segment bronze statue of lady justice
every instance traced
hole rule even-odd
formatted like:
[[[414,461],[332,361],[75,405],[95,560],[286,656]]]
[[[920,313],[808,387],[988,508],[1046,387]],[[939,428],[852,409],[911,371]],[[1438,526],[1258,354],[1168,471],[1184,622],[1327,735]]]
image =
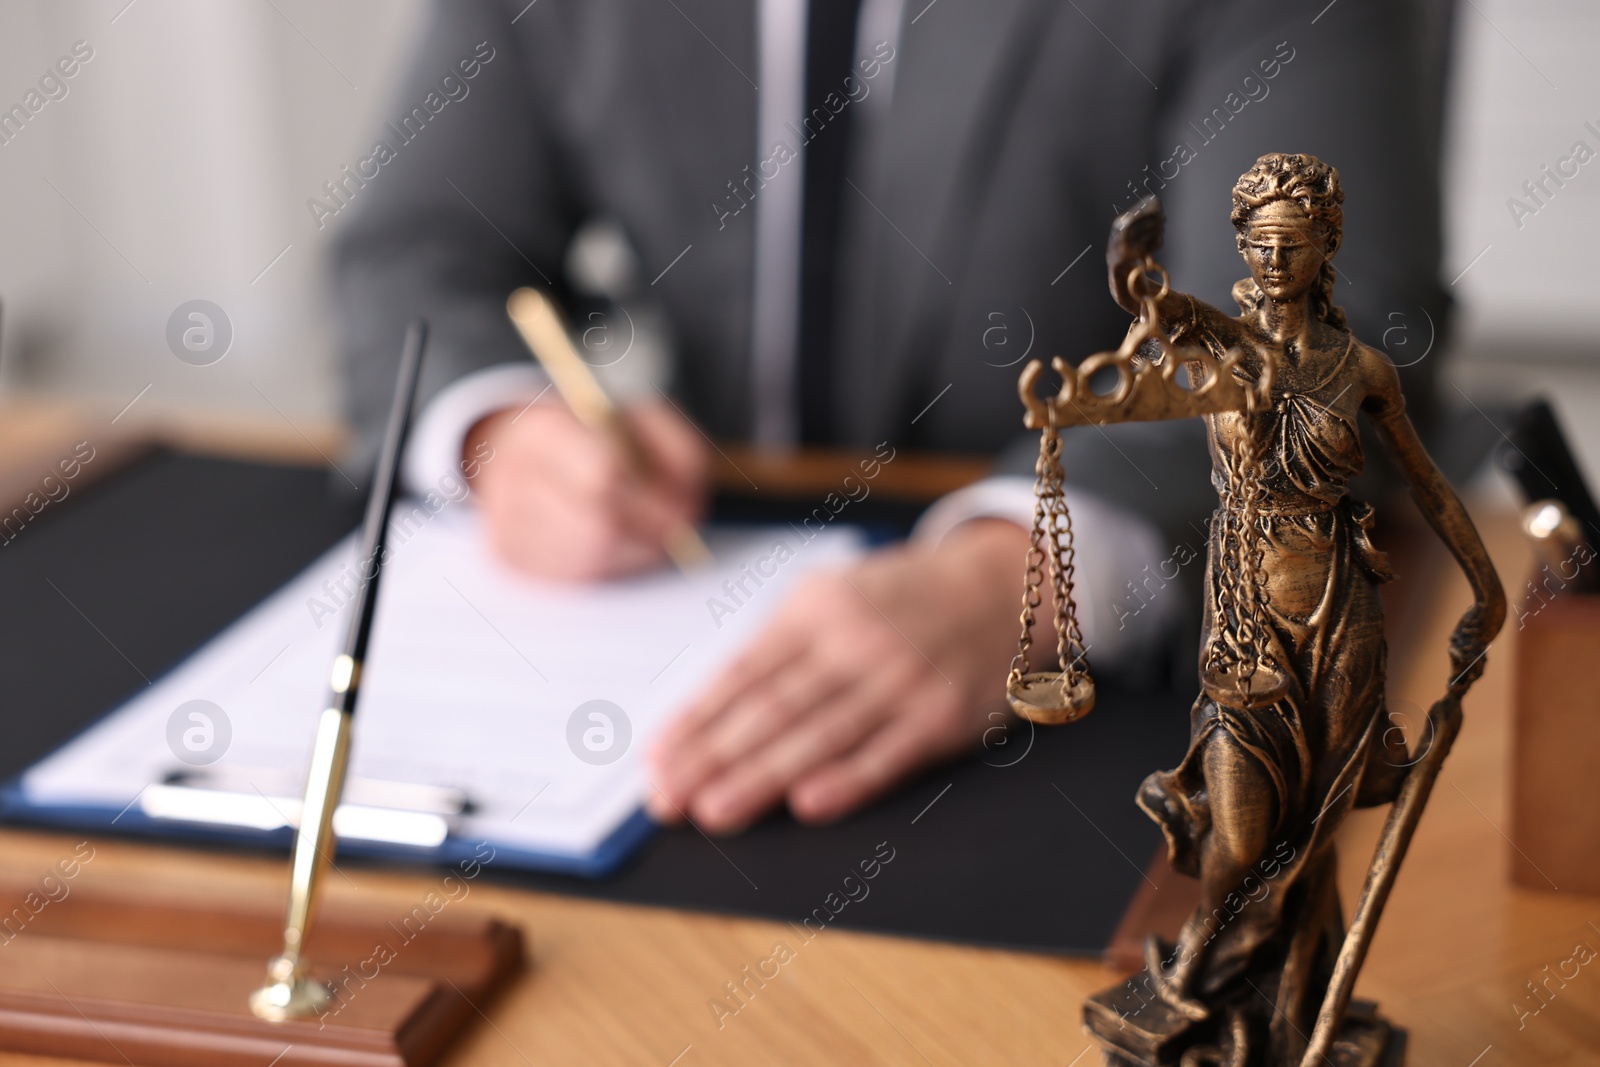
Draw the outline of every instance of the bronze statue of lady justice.
[[[1022,641],[1006,687],[1012,707],[1035,722],[1067,722],[1092,708],[1093,692],[1075,620],[1070,517],[1062,498],[1059,432],[1069,426],[1196,416],[1205,419],[1219,504],[1210,526],[1198,695],[1191,712],[1190,746],[1179,767],[1146,778],[1137,802],[1162,827],[1174,869],[1200,879],[1201,901],[1172,945],[1150,937],[1144,972],[1088,999],[1084,1019],[1111,1064],[1255,1067],[1398,1064],[1405,1054],[1402,1034],[1350,994],[1381,909],[1461,717],[1460,698],[1483,671],[1485,650],[1505,619],[1504,593],[1475,528],[1413,429],[1392,362],[1354,338],[1332,296],[1344,198],[1336,169],[1308,155],[1268,154],[1241,177],[1233,190],[1232,223],[1251,276],[1234,285],[1237,318],[1171,288],[1153,257],[1161,242],[1161,207],[1150,199],[1114,221],[1107,254],[1112,295],[1137,319],[1118,352],[1094,355],[1075,368],[1055,359],[1062,389],[1042,400],[1033,389],[1042,368],[1034,360],[1019,382],[1028,427],[1041,432],[1036,523],[1027,569]],[[1396,462],[1429,524],[1460,563],[1476,599],[1451,636],[1451,678],[1413,752],[1385,718],[1385,644],[1378,587],[1393,576],[1369,537],[1374,511],[1346,490],[1364,463],[1357,421],[1364,412]],[[1391,805],[1383,835],[1347,928],[1336,892],[1334,832],[1353,807]],[[1058,670],[1029,673],[1029,634],[1048,574],[1054,596]],[[1119,379],[1108,394],[1089,387],[1108,367]]]

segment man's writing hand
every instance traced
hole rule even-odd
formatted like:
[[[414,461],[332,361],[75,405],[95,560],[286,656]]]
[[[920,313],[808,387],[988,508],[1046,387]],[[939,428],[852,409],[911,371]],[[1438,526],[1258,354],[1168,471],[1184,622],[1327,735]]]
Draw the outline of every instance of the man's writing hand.
[[[643,480],[630,471],[623,451],[604,434],[585,426],[560,401],[544,400],[522,409],[507,409],[481,420],[469,435],[465,450],[470,456],[483,441],[492,446],[493,461],[484,462],[474,485],[491,544],[510,564],[537,576],[569,580],[603,579],[653,568],[664,562],[663,539],[670,530],[699,519],[706,503],[709,463],[707,447],[698,430],[667,404],[645,403],[624,413],[650,464],[652,474]]]

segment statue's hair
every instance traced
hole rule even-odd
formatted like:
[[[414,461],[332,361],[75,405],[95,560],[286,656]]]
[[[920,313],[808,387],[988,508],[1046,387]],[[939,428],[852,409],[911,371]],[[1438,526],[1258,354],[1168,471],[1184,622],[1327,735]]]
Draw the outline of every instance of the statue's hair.
[[[1244,253],[1249,220],[1255,209],[1274,201],[1291,200],[1298,203],[1324,238],[1324,259],[1313,293],[1313,308],[1317,319],[1341,329],[1349,328],[1344,310],[1332,303],[1336,273],[1330,261],[1341,244],[1344,195],[1336,169],[1307,154],[1271,153],[1261,156],[1251,169],[1239,178],[1233,189],[1231,220],[1236,230],[1239,250]],[[1233,296],[1243,312],[1258,310],[1266,296],[1252,278],[1248,277],[1234,284]]]

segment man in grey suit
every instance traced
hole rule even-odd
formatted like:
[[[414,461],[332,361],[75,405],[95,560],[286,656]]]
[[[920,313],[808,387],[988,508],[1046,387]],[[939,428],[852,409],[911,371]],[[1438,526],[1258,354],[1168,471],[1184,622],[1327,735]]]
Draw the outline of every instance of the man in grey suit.
[[[1101,251],[1110,219],[1148,194],[1160,195],[1171,221],[1163,262],[1177,283],[1223,306],[1242,271],[1227,218],[1232,181],[1265,150],[1310,152],[1340,167],[1349,194],[1340,293],[1358,336],[1421,350],[1448,310],[1439,282],[1438,75],[1424,4],[1377,0],[1300,4],[1229,0],[441,0],[433,10],[390,123],[370,155],[329,186],[318,223],[339,228],[335,271],[346,336],[346,391],[364,459],[372,456],[405,320],[426,315],[433,337],[406,474],[415,488],[480,456],[474,492],[497,550],[529,572],[588,581],[659,565],[663,531],[702,512],[711,439],[1000,454],[1020,432],[1015,380],[1022,355],[1079,357],[1115,344],[1128,322],[1106,293]],[[972,745],[1013,650],[1019,563],[1026,545],[1027,482],[1001,476],[937,505],[909,544],[876,552],[851,571],[814,580],[780,610],[763,637],[656,741],[656,814],[734,830],[783,800],[803,820],[837,818],[921,767]],[[1114,607],[1126,581],[1169,555],[1175,531],[1210,508],[1198,426],[1073,435],[1069,458],[1087,630],[1099,666],[1139,662],[1177,606],[1170,598],[1133,622]],[[661,475],[650,485],[631,484],[619,456],[549,394],[503,312],[511,289],[533,284],[570,303],[577,294],[568,252],[598,219],[635,268],[611,279],[666,325],[675,361],[629,412]],[[1427,404],[1431,363],[1406,368],[1413,408]]]

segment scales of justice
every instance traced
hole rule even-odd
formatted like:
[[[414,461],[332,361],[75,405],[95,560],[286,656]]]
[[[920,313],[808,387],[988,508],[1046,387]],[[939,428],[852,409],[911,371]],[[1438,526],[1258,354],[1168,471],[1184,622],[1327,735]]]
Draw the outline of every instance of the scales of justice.
[[[1136,801],[1162,828],[1173,869],[1199,879],[1201,900],[1172,944],[1150,935],[1142,972],[1087,999],[1083,1018],[1111,1067],[1345,1067],[1403,1064],[1406,1034],[1351,994],[1389,892],[1462,717],[1461,698],[1483,671],[1486,648],[1505,618],[1505,597],[1478,533],[1410,424],[1393,364],[1353,337],[1332,296],[1344,196],[1336,169],[1308,155],[1268,154],[1238,180],[1231,217],[1251,276],[1234,285],[1237,318],[1173,289],[1153,257],[1161,242],[1161,207],[1150,198],[1114,221],[1107,254],[1112,295],[1136,320],[1118,351],[1092,355],[1076,367],[1052,360],[1062,386],[1047,398],[1035,393],[1042,366],[1032,360],[1018,381],[1027,427],[1040,433],[1035,517],[1026,569],[1019,648],[1007,681],[1008,702],[1020,716],[1037,723],[1068,723],[1091,711],[1095,698],[1073,602],[1075,558],[1063,486],[1060,434],[1071,427],[1191,417],[1205,420],[1218,504],[1209,529],[1197,695],[1187,753],[1178,768],[1149,775]],[[1366,415],[1404,476],[1423,515],[1463,568],[1475,597],[1450,640],[1451,676],[1413,751],[1385,717],[1385,644],[1379,586],[1394,576],[1369,537],[1374,510],[1348,494],[1347,483],[1364,465],[1357,418]],[[1348,924],[1336,891],[1335,832],[1351,809],[1387,805],[1388,817]],[[1055,670],[1031,670],[1032,628],[1049,595],[1056,639]],[[1091,390],[1090,381],[1110,371],[1118,379],[1108,393]]]

